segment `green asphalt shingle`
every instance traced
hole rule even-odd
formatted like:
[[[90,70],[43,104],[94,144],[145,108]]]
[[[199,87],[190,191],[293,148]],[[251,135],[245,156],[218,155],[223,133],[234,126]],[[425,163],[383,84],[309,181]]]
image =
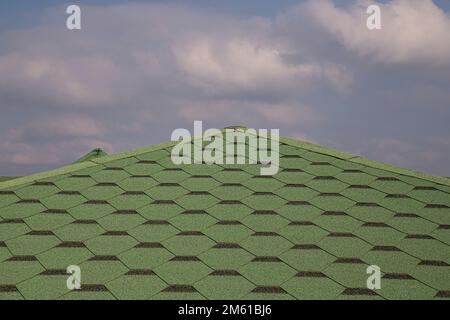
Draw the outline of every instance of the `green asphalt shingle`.
[[[327,148],[282,137],[280,148],[280,170],[275,176],[261,177],[258,165],[174,165],[169,158],[173,142],[116,155],[107,156],[95,150],[70,166],[0,183],[0,299],[441,299],[450,297],[450,180],[390,166]],[[68,265],[80,265],[82,290],[69,291],[66,286]],[[368,265],[378,265],[382,271],[381,289],[372,291],[366,288]]]

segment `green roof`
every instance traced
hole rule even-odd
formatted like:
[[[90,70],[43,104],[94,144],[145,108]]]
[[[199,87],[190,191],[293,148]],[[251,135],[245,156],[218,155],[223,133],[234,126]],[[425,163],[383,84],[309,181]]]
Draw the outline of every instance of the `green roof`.
[[[280,170],[275,176],[260,176],[258,165],[174,165],[170,158],[172,142],[121,154],[94,158],[58,169],[0,183],[0,299],[378,299],[438,299],[450,297],[450,180],[398,168],[320,146],[281,137],[280,154]],[[77,264],[81,269],[82,290],[68,291],[66,267]],[[381,290],[367,290],[368,265],[379,265],[382,273]]]

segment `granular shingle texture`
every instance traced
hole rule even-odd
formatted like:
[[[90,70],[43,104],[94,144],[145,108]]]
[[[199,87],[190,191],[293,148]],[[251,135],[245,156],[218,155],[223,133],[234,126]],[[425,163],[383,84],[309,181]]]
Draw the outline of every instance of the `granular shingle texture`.
[[[315,145],[282,138],[280,148],[280,171],[272,177],[260,176],[258,165],[174,165],[169,158],[173,142],[118,155],[91,158],[64,168],[0,183],[0,299],[448,299],[450,295],[450,183],[448,179],[408,171]],[[66,267],[77,264],[81,269],[81,290],[68,291]],[[368,265],[379,265],[382,274],[380,290],[369,290],[366,286]]]

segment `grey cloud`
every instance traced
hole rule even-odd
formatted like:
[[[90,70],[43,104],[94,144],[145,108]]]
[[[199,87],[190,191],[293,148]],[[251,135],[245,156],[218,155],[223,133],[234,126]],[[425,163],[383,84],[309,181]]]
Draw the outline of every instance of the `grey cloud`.
[[[354,51],[364,58],[373,58],[380,62],[395,63],[424,62],[435,64],[450,64],[450,39],[447,34],[450,27],[450,16],[435,5],[432,0],[393,0],[383,4],[378,3],[381,11],[382,31],[374,31],[366,28],[365,24],[367,17],[366,12],[367,6],[378,2],[368,0],[359,0],[353,5],[348,8],[338,8],[332,0],[307,1],[302,11],[317,21],[318,25],[333,35],[350,50]]]
[[[324,0],[312,1],[292,7],[273,18],[238,18],[179,6],[131,4],[97,7],[83,6],[83,29],[78,32],[67,32],[61,18],[64,8],[60,7],[49,9],[44,20],[32,28],[0,35],[0,87],[1,107],[0,132],[6,139],[0,146],[0,170],[26,173],[62,164],[74,159],[92,147],[104,146],[111,151],[120,151],[167,140],[172,130],[178,127],[191,128],[193,120],[206,120],[205,125],[219,127],[234,124],[280,128],[282,134],[300,137],[381,159],[379,151],[400,154],[391,160],[397,164],[449,175],[445,160],[450,151],[450,146],[443,144],[408,149],[380,146],[379,141],[393,140],[410,145],[416,140],[426,146],[423,136],[450,137],[450,130],[444,124],[449,118],[448,94],[450,69],[446,66],[434,67],[427,60],[445,61],[446,46],[440,30],[446,23],[442,13],[427,2],[424,12],[427,22],[438,14],[437,22],[426,27],[438,30],[435,36],[401,45],[390,32],[384,32],[374,39],[357,30],[350,30],[340,21],[331,29],[322,22],[331,17],[342,17],[353,24],[360,5],[346,13]],[[401,12],[421,8],[415,1],[414,6],[395,0],[385,10],[399,9],[399,15],[389,14],[397,21],[405,16]],[[423,49],[438,44],[437,59]],[[426,159],[419,150],[436,155]],[[407,14],[404,33],[408,31],[410,18]],[[356,40],[350,36],[356,32],[358,36]],[[400,53],[407,48],[407,56]]]

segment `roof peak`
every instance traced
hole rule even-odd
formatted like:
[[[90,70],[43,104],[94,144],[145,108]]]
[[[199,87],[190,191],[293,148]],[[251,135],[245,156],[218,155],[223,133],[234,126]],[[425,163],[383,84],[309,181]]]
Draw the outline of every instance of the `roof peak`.
[[[450,179],[445,177],[435,176],[428,174],[398,167],[388,164],[371,160],[352,154],[335,149],[292,138],[280,137],[280,143],[313,152],[358,164],[406,176],[429,181],[443,185],[450,186]],[[111,155],[95,156],[91,158],[84,159],[94,151],[99,153],[103,151],[102,149],[96,148],[73,164],[56,169],[35,174],[3,182],[0,182],[0,189],[8,188],[17,185],[33,182],[37,180],[63,174],[67,174],[78,170],[95,166],[122,159],[131,157],[145,153],[156,151],[166,148],[174,147],[179,141],[169,141],[169,142],[136,149],[132,151]],[[235,127],[246,128],[238,126],[232,126],[227,128]]]
[[[98,158],[103,157],[108,155],[103,149],[99,148],[94,148],[96,149],[93,149],[74,162],[73,163],[73,164],[80,163]]]
[[[229,129],[248,129],[248,127],[240,125],[230,125],[232,126],[227,126],[223,128],[224,130]]]

